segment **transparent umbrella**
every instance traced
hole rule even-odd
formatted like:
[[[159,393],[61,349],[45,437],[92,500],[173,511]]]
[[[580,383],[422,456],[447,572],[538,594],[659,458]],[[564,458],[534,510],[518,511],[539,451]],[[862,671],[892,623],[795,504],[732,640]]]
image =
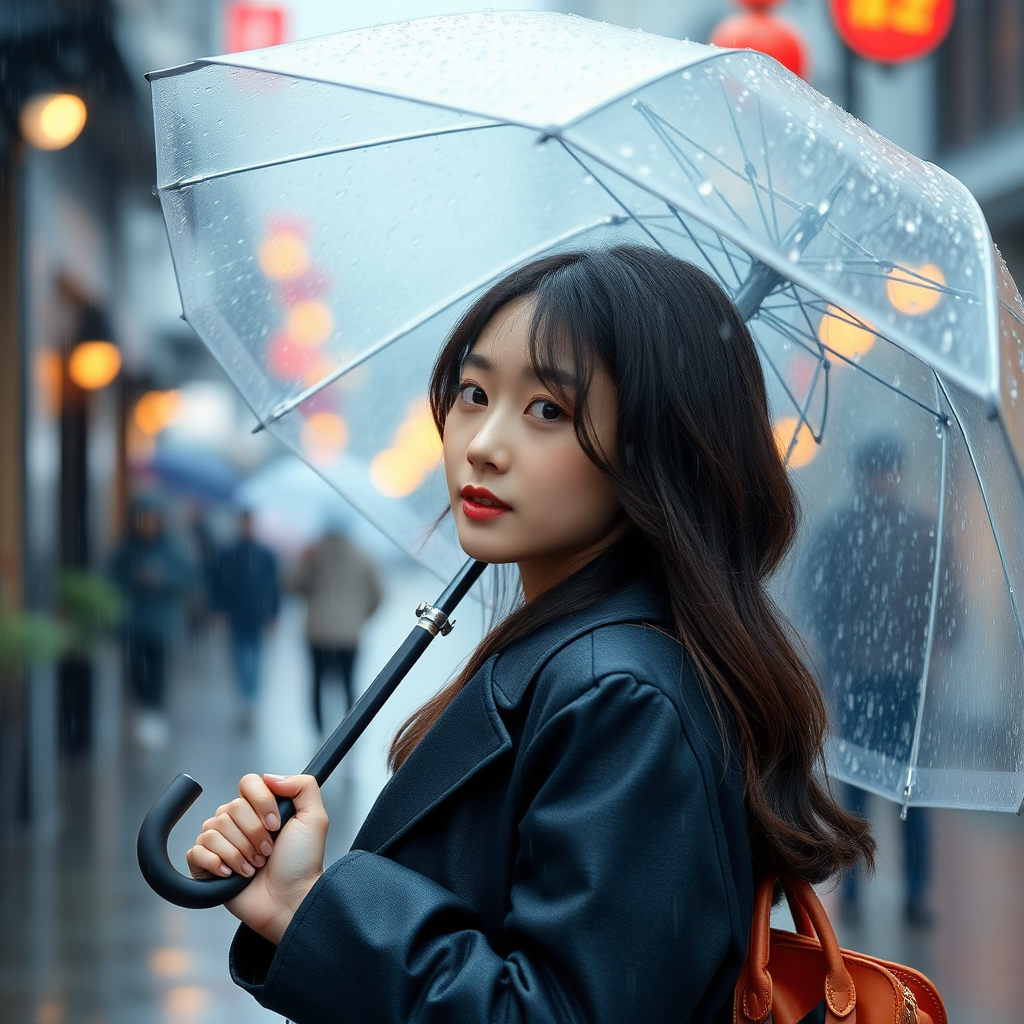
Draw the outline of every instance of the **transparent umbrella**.
[[[310,463],[356,507],[425,564],[447,577],[463,559],[451,527],[430,528],[447,501],[424,390],[438,347],[459,314],[487,284],[528,258],[562,248],[638,240],[698,263],[719,278],[749,321],[762,355],[778,438],[802,498],[804,519],[796,552],[778,584],[778,599],[805,638],[834,712],[829,768],[837,775],[903,803],[1017,809],[1024,795],[1024,680],[1021,617],[1024,427],[1018,394],[1024,384],[1024,310],[973,198],[956,180],[880,138],[764,55],[671,40],[562,15],[493,13],[403,23],[206,60],[152,75],[161,198],[187,318],[226,369],[260,421]]]

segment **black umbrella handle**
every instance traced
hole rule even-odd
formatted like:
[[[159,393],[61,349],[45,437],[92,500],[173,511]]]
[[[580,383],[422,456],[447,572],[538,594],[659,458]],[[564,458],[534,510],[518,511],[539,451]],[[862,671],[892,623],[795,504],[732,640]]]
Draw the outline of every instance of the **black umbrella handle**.
[[[453,624],[448,617],[486,567],[484,562],[469,560],[433,605],[422,604],[417,610],[417,623],[406,640],[303,771],[315,777],[319,785],[323,784],[437,634],[448,634]],[[252,878],[237,874],[225,879],[195,879],[181,873],[172,864],[166,851],[171,830],[202,792],[202,787],[186,773],[178,775],[149,811],[139,831],[137,846],[138,859],[143,876],[154,891],[170,903],[190,909],[203,909],[220,905],[240,894]],[[291,799],[279,797],[277,801],[282,827],[296,813]]]

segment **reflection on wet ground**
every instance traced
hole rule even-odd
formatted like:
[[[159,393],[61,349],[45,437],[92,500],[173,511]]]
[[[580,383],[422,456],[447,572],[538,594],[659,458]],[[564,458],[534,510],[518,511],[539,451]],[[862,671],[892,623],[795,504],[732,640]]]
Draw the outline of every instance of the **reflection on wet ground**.
[[[244,770],[295,771],[318,746],[309,706],[309,671],[301,635],[302,607],[287,603],[277,629],[267,640],[258,719],[248,735],[238,730],[236,698],[223,634],[215,632],[183,646],[175,660],[171,688],[172,741],[166,750],[144,755],[130,743],[115,653],[105,655],[96,683],[97,737],[92,755],[65,763],[54,783],[56,813],[39,815],[31,827],[5,823],[0,843],[0,1021],[16,1024],[243,1024],[278,1020],[229,982],[225,957],[235,921],[225,910],[185,911],[165,904],[147,888],[138,870],[134,847],[138,824],[152,801],[179,770],[193,773],[207,790],[171,838],[172,859],[184,867],[184,851],[204,817],[233,793]],[[881,849],[878,874],[864,889],[861,926],[839,925],[835,893],[826,896],[842,944],[919,967],[933,977],[947,1001],[951,1022],[1014,1024],[1021,1019],[1015,981],[1024,974],[1024,825],[1013,816],[942,811],[934,813],[934,929],[912,932],[903,926],[902,855],[897,808],[878,800],[872,808]],[[466,607],[454,634],[431,649],[324,790],[332,824],[327,858],[343,854],[385,778],[384,750],[395,724],[443,680],[480,634],[482,614]],[[367,629],[356,684],[363,688],[409,629],[415,603],[441,589],[428,574],[409,567],[390,570],[386,603]],[[336,720],[343,711],[340,687],[330,687],[325,699],[325,719]]]

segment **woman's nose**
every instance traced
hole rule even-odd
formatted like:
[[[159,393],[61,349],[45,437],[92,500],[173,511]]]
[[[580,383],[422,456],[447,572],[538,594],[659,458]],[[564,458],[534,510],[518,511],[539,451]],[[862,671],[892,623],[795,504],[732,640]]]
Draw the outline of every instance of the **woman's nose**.
[[[478,469],[488,465],[499,472],[506,472],[510,466],[511,453],[509,433],[503,417],[497,409],[486,417],[467,448],[467,460]]]

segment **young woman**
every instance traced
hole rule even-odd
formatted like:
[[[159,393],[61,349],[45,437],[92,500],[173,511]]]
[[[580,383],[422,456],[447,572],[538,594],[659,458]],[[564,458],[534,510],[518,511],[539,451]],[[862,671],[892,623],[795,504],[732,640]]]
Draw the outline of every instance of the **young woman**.
[[[661,1024],[731,1020],[731,994],[747,945],[755,875],[782,870],[817,883],[873,854],[867,827],[832,800],[822,769],[823,703],[764,588],[795,535],[797,503],[773,439],[759,359],[748,331],[723,291],[702,271],[653,249],[622,247],[545,257],[496,284],[465,314],[438,358],[430,389],[461,546],[475,558],[518,566],[524,601],[484,639],[461,674],[406,722],[390,750],[394,772],[345,858],[323,870],[327,818],[312,778],[247,775],[235,800],[219,809],[188,855],[193,875],[257,874],[228,908],[243,921],[231,949],[231,975],[264,1005],[301,1024],[560,1022]],[[293,797],[298,815],[276,836],[275,794]]]

